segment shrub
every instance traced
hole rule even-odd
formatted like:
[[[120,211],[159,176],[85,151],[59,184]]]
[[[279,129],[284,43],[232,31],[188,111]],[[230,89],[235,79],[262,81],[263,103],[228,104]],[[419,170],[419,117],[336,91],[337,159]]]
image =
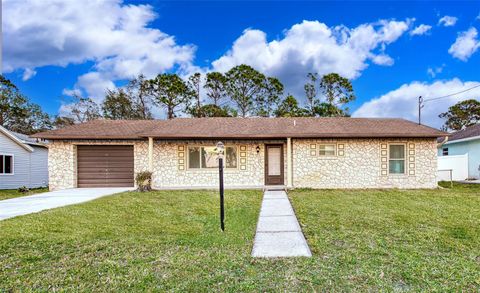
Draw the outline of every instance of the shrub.
[[[151,189],[152,172],[146,171],[142,171],[144,172],[137,173],[136,178],[135,176],[136,183],[138,187],[138,190],[142,192],[149,191],[151,191],[152,187]]]
[[[28,193],[30,191],[29,188],[25,187],[27,186],[23,186],[18,188],[18,192],[23,193]]]

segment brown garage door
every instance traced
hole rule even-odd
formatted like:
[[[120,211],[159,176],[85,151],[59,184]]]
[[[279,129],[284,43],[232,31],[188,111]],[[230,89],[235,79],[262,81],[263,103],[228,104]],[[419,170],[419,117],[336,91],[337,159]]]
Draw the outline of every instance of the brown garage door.
[[[77,187],[134,187],[134,169],[133,146],[103,146],[85,146],[79,145],[77,148]]]

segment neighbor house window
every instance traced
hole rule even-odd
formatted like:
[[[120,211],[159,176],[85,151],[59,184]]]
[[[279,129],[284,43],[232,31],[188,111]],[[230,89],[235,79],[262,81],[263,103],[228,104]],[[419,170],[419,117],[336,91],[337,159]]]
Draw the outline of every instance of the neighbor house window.
[[[319,145],[319,155],[322,156],[335,156],[336,154],[336,145],[334,144],[323,144]]]
[[[207,147],[200,146],[196,147],[188,147],[188,169],[209,169],[218,168],[218,163],[217,154],[214,147]],[[225,149],[224,164],[225,168],[237,168],[237,151],[236,147],[227,146]]]
[[[11,155],[4,155],[0,154],[0,174],[13,174],[13,156]]]
[[[443,148],[442,151],[442,155],[444,156],[448,156],[448,148]]]
[[[390,145],[389,146],[389,173],[392,174],[405,174],[405,145],[403,144],[392,144]]]

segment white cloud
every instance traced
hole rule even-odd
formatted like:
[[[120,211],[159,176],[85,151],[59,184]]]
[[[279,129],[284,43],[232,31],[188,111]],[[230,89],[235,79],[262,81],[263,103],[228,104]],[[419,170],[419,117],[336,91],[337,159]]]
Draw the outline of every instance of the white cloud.
[[[393,65],[394,64],[394,60],[389,56],[384,54],[378,54],[380,55],[376,55],[371,58],[372,62],[378,65],[389,66]]]
[[[149,23],[157,17],[151,6],[136,4],[124,5],[121,0],[95,1],[29,0],[25,1],[6,0],[3,4],[3,17],[4,71],[9,72],[19,69],[27,69],[32,71],[36,68],[48,65],[65,66],[69,64],[79,64],[89,60],[94,63],[92,71],[79,78],[75,88],[84,90],[90,95],[101,95],[100,87],[112,85],[114,81],[133,77],[141,72],[148,76],[175,68],[187,70],[192,67],[195,50],[193,45],[178,45],[174,38],[157,29],[147,27]],[[27,73],[24,77],[32,77]]]
[[[422,95],[425,99],[438,97],[465,90],[480,84],[480,81],[471,81],[463,82],[455,77],[455,79],[444,81],[438,81],[431,83],[427,83],[415,81],[404,85],[397,89],[389,92],[378,98],[373,99],[365,103],[351,115],[354,117],[398,117],[407,119],[413,121],[418,121],[418,97]],[[422,110],[422,123],[438,128],[442,125],[444,121],[438,117],[439,114],[448,110],[448,107],[462,100],[469,99],[479,99],[480,95],[480,87],[470,91],[451,97],[434,101],[426,102],[425,106]]]
[[[80,96],[82,95],[80,94],[82,94],[80,90],[76,89],[64,89],[62,92],[62,94],[69,97]]]
[[[112,90],[116,88],[114,83],[110,79],[105,77],[102,73],[98,72],[90,72],[80,76],[77,81],[76,86],[77,90],[82,89],[86,91],[89,95],[91,97],[97,102],[101,102],[105,95],[106,90],[108,89]]]
[[[444,68],[447,65],[443,64],[441,65],[443,66],[435,67],[431,67],[427,69],[427,72],[430,77],[434,78],[438,75],[436,74],[442,73]]]
[[[420,25],[416,27],[411,31],[410,30],[410,35],[413,36],[418,35],[422,35],[426,34],[431,30],[432,26],[423,24]]]
[[[234,66],[244,63],[252,66],[268,75],[275,76],[283,81],[288,92],[303,95],[303,86],[307,72],[317,72],[321,74],[336,72],[348,78],[353,79],[359,76],[364,69],[368,67],[369,61],[382,65],[393,65],[393,59],[384,52],[386,45],[393,43],[408,30],[411,20],[400,21],[382,20],[376,23],[363,24],[353,28],[348,28],[344,26],[329,27],[325,24],[317,21],[304,21],[293,26],[284,32],[284,36],[278,40],[267,41],[267,34],[260,30],[248,29],[234,42],[232,48],[224,55],[213,62],[213,70],[225,71]]]
[[[30,79],[34,76],[35,76],[37,72],[34,70],[30,68],[25,68],[25,69],[22,76],[22,80],[25,81],[26,81]]]
[[[454,57],[459,59],[463,61],[467,61],[470,56],[475,53],[480,46],[480,42],[477,37],[478,35],[476,28],[472,27],[469,30],[459,33],[456,40],[449,49],[448,52]]]
[[[438,24],[438,25],[442,25],[446,27],[453,26],[455,25],[458,19],[457,17],[450,16],[446,15],[439,19]]]

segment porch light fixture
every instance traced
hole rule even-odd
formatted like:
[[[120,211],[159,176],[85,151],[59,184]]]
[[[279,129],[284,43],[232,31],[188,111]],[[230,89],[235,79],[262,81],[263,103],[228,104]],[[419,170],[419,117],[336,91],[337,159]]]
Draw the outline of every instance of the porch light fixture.
[[[258,155],[260,151],[260,146],[258,145],[257,144],[256,151]]]

